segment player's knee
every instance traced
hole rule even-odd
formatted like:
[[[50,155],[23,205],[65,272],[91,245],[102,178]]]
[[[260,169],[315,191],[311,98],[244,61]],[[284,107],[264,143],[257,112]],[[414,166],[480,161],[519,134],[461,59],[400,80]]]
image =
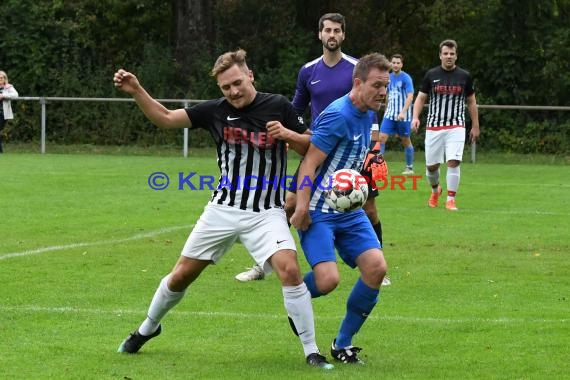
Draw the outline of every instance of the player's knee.
[[[435,165],[430,165],[426,167],[427,169],[427,171],[432,172],[436,172],[439,168],[440,165],[438,164],[433,164]]]
[[[316,284],[318,289],[320,293],[324,295],[329,293],[333,291],[338,285],[340,281],[340,277],[338,273],[327,273],[323,274],[320,274],[320,276],[316,278]]]
[[[168,280],[167,286],[170,291],[176,292],[180,292],[185,290],[193,281],[197,277],[191,276],[187,273],[180,271],[175,270],[171,274]]]
[[[303,280],[302,279],[300,269],[296,260],[293,258],[290,260],[282,260],[273,268],[277,274],[283,285],[288,285],[288,286],[301,284]]]
[[[181,255],[170,275],[168,283],[168,288],[172,291],[178,292],[186,289],[193,281],[197,279],[205,268],[212,263],[212,261],[191,259]]]
[[[361,273],[364,282],[370,286],[375,287],[379,287],[387,273],[388,267],[386,261],[381,254],[372,259],[369,258],[364,266],[359,266]]]
[[[454,168],[459,166],[460,165],[460,161],[456,160],[450,160],[448,161],[447,162],[447,166],[450,168]]]

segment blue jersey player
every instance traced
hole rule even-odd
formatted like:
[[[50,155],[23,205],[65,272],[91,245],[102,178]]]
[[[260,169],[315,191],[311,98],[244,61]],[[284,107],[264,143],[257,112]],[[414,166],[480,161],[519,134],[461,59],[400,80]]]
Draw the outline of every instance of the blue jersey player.
[[[345,38],[346,21],[343,15],[336,13],[329,13],[322,16],[319,21],[319,38],[323,46],[323,55],[318,58],[303,65],[299,72],[295,93],[292,103],[298,114],[303,115],[310,104],[312,128],[317,117],[330,103],[350,92],[352,85],[353,71],[358,60],[342,52],[341,46]],[[380,242],[382,242],[382,228],[375,201],[379,191],[369,186],[369,196],[363,207],[373,227]],[[286,210],[290,216],[295,207],[295,188],[286,195]],[[379,141],[377,113],[375,111],[372,120],[372,132],[371,136],[373,141]],[[371,173],[366,172],[362,174],[371,178]],[[384,285],[390,284],[387,277]]]
[[[362,209],[343,213],[336,212],[326,205],[321,186],[314,186],[318,178],[326,178],[339,168],[361,169],[367,153],[371,126],[370,118],[379,108],[386,95],[389,78],[390,62],[382,54],[372,53],[360,59],[354,70],[352,87],[350,93],[335,101],[324,110],[314,122],[310,146],[300,166],[298,184],[296,209],[289,221],[298,229],[301,245],[312,270],[303,277],[313,297],[318,297],[334,290],[339,282],[339,273],[336,261],[335,247],[344,262],[352,268],[358,267],[361,275],[352,289],[347,301],[346,314],[331,348],[331,354],[333,358],[344,363],[358,364],[362,362],[358,356],[360,348],[352,345],[353,336],[358,332],[378,301],[380,287],[387,270],[387,265],[377,236]]]
[[[346,21],[344,15],[337,13],[327,13],[320,17],[318,25],[318,37],[323,47],[323,54],[319,57],[304,64],[299,70],[295,92],[292,103],[299,116],[303,116],[310,107],[310,118],[314,122],[318,115],[333,101],[349,93],[352,87],[352,75],[358,59],[342,52],[341,46],[345,38]],[[382,243],[382,227],[376,206],[375,199],[378,195],[378,191],[369,186],[369,198],[363,207],[379,239]],[[250,269],[238,274],[234,277],[240,281],[262,280],[265,275],[261,267],[255,265]],[[285,208],[289,218],[294,210],[296,200],[295,193],[295,186],[287,192]],[[378,123],[377,116],[375,112],[372,124],[372,140],[378,141]],[[387,276],[384,281],[384,285],[390,285],[390,281]],[[369,178],[372,173],[362,173]]]
[[[406,163],[406,168],[403,172],[404,175],[414,174],[413,167],[414,149],[410,137],[411,131],[412,109],[412,105],[414,94],[413,82],[411,76],[402,70],[403,64],[403,58],[401,54],[394,54],[391,59],[392,67],[388,89],[388,99],[387,106],[380,129],[379,140],[381,144],[381,153],[384,153],[384,145],[389,136],[398,135],[400,138],[404,147]]]

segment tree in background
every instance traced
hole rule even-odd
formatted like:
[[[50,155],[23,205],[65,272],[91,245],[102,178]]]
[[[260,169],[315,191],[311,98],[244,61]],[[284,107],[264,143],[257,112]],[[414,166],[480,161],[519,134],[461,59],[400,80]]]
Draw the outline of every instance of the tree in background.
[[[215,58],[222,52],[240,47],[246,50],[260,90],[292,96],[297,72],[301,64],[320,53],[317,37],[317,20],[325,12],[341,12],[347,17],[347,39],[344,50],[357,57],[378,50],[388,55],[399,51],[406,57],[406,69],[418,84],[428,68],[438,63],[437,46],[444,38],[455,38],[459,44],[459,64],[470,70],[475,78],[480,104],[569,105],[570,80],[569,0],[497,0],[469,1],[420,0],[414,1],[363,0],[312,1],[292,0],[275,3],[259,0],[173,0],[166,4],[161,0],[88,0],[62,1],[1,0],[0,13],[6,16],[0,26],[0,68],[6,70],[23,96],[119,97],[109,78],[118,67],[125,67],[135,72],[155,97],[206,99],[220,94],[214,81],[206,79]],[[55,103],[49,104],[48,121],[49,140],[65,143],[128,144],[178,143],[179,137],[164,131],[158,132],[129,106],[104,103]],[[492,141],[495,149],[553,151],[567,148],[569,124],[567,113],[486,113],[482,115],[483,130],[482,145]],[[39,107],[21,101],[16,103],[18,115],[12,127],[13,138],[31,142],[39,136]]]

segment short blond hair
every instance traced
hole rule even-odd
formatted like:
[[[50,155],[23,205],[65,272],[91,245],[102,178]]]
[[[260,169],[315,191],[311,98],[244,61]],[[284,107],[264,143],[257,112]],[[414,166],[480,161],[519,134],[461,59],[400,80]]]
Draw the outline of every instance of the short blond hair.
[[[5,79],[6,84],[7,83],[9,82],[8,77],[5,71],[0,70],[0,78],[2,75]]]
[[[242,49],[238,49],[238,50],[230,52],[226,52],[218,57],[211,71],[211,76],[216,78],[219,74],[224,72],[235,65],[236,65],[245,72],[250,72],[246,62],[246,51]]]

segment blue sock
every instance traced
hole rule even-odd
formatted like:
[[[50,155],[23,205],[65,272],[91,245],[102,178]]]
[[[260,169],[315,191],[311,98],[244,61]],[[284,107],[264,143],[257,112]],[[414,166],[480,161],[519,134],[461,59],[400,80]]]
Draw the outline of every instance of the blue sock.
[[[408,167],[413,167],[414,149],[412,144],[408,145],[410,146],[405,147],[405,151],[406,165]]]
[[[379,289],[374,289],[367,286],[360,277],[352,289],[347,301],[347,312],[344,319],[341,324],[339,332],[336,339],[336,348],[342,348],[347,347],[352,345],[352,338],[359,330],[378,301]]]
[[[304,277],[304,281],[310,293],[312,298],[316,298],[322,296],[322,293],[320,293],[316,285],[315,277],[313,271],[311,271],[306,273]]]
[[[380,148],[380,153],[381,153],[383,154],[385,150],[385,143],[381,143]]]

